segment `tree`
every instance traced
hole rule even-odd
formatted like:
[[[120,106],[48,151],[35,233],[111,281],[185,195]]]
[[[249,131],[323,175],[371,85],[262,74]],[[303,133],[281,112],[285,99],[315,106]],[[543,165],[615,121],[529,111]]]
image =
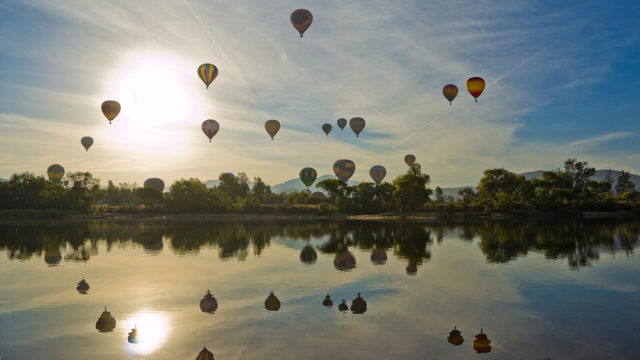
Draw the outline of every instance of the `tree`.
[[[170,209],[177,212],[193,212],[197,213],[210,211],[213,206],[208,189],[206,187],[199,179],[195,178],[177,180],[171,185],[168,197],[168,204]]]
[[[445,201],[445,198],[443,190],[438,186],[435,189],[436,202],[439,203],[441,203]]]
[[[595,168],[588,167],[588,162],[580,162],[573,158],[569,158],[564,163],[564,171],[571,176],[573,180],[573,184],[574,194],[580,196],[584,196],[588,189],[588,182],[590,177],[596,174]]]
[[[542,179],[532,179],[531,183],[534,189],[534,197],[533,201],[536,206],[541,208],[554,209],[569,206],[573,195],[573,179],[571,175],[565,172],[557,171],[542,171]]]
[[[469,205],[476,197],[476,193],[470,188],[466,188],[459,190],[457,193],[461,198],[463,202],[465,207],[469,206]]]
[[[141,202],[145,205],[146,208],[150,208],[159,207],[163,205],[164,201],[163,195],[161,191],[154,187],[142,187],[144,188],[139,188],[135,190],[135,196],[139,198]]]
[[[234,202],[238,200],[246,197],[249,193],[250,189],[248,183],[248,178],[245,173],[240,173],[236,176],[229,173],[222,173],[219,177],[220,182],[217,187],[219,190],[228,194]]]
[[[412,168],[407,174],[400,176],[393,180],[394,189],[393,196],[399,209],[405,212],[414,210],[424,205],[428,201],[432,191],[426,187],[430,180],[429,175],[425,174],[420,174]]]
[[[615,187],[616,194],[622,194],[628,191],[635,191],[635,185],[630,179],[630,173],[623,170],[619,176],[617,180],[617,183]]]
[[[489,169],[484,171],[484,174],[478,185],[478,200],[480,204],[484,206],[486,211],[496,210],[503,211],[525,206],[532,196],[533,190],[531,183],[522,176],[508,171],[504,169]]]

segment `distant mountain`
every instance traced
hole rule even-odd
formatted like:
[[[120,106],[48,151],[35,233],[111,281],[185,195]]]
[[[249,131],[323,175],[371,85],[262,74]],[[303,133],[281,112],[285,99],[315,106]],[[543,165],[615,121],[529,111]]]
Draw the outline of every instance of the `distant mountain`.
[[[8,180],[3,178],[0,178],[0,182],[8,182]]]
[[[590,180],[601,181],[606,181],[610,171],[610,177],[612,181],[612,186],[615,187],[618,178],[622,172],[617,170],[596,170],[596,174],[590,178]],[[525,176],[526,179],[530,180],[534,178],[542,178],[542,169],[537,171],[527,172],[519,174]],[[640,189],[640,176],[634,174],[630,174],[630,181],[634,183],[636,187],[636,189]]]
[[[212,188],[218,186],[218,185],[220,182],[220,180],[208,180],[205,182],[204,183],[207,188]]]
[[[470,188],[475,192],[477,192],[477,188],[473,186],[461,186],[463,187],[445,188],[440,188],[443,190],[443,194],[446,196],[451,196],[455,199],[459,199],[460,197],[457,192],[466,188]],[[435,194],[434,194],[430,197],[435,200]],[[431,189],[435,192],[435,186]]]
[[[271,187],[272,192],[276,194],[283,193],[281,192],[287,193],[298,192],[307,188],[305,186],[299,178],[295,178],[284,182],[285,183],[278,184]],[[335,175],[323,175],[318,177],[314,183],[309,189],[309,190],[313,192],[318,191],[324,191],[315,187],[316,184],[326,179],[336,179]],[[348,181],[347,184],[352,186],[360,183],[356,181]]]

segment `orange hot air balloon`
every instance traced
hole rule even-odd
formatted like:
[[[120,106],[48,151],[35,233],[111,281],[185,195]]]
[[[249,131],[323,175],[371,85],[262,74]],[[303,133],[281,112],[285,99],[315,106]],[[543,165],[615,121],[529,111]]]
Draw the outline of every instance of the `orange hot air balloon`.
[[[481,95],[484,90],[485,86],[485,80],[480,77],[472,77],[467,80],[467,89],[470,94],[474,97],[476,102],[477,102],[477,98]]]
[[[451,106],[452,104],[453,99],[454,100],[458,93],[458,87],[452,84],[448,84],[443,87],[442,91],[444,96],[450,103]]]
[[[473,341],[473,349],[478,353],[487,353],[491,352],[491,342],[488,338],[486,334],[483,333],[483,329],[481,329],[481,333],[476,335],[475,334],[476,340]]]
[[[105,116],[109,121],[110,125],[113,119],[118,115],[121,109],[121,108],[120,104],[116,101],[112,100],[107,100],[102,103],[101,108],[102,111]]]
[[[291,22],[295,29],[300,33],[300,37],[303,37],[303,33],[307,30],[313,21],[313,17],[310,11],[305,9],[297,9],[292,12],[290,16]]]

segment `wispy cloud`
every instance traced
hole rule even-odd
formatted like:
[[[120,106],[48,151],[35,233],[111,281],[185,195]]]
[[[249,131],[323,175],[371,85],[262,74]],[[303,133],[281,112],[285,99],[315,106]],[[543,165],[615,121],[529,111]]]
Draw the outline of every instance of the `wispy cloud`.
[[[592,146],[597,145],[615,140],[631,137],[637,135],[632,132],[626,132],[622,131],[620,132],[615,132],[594,137],[591,137],[575,141],[568,144],[566,144],[570,147],[588,147]]]

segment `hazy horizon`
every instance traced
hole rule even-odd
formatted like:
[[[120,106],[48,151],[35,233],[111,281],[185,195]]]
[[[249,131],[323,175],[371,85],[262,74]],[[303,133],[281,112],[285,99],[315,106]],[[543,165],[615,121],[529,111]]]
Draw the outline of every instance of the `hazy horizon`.
[[[640,30],[634,23],[640,13],[640,5],[631,1],[604,2],[481,2],[452,1],[444,3],[365,1],[341,2],[275,1],[266,6],[261,2],[181,1],[170,3],[113,1],[106,3],[32,0],[15,3],[0,0],[0,94],[0,177],[8,179],[14,172],[30,171],[43,176],[51,163],[63,164],[67,172],[88,171],[103,181],[139,183],[150,177],[161,177],[167,185],[180,178],[217,179],[222,172],[243,173],[274,185],[296,177],[303,167],[312,166],[320,174],[331,174],[334,160],[348,158],[356,163],[355,181],[370,181],[368,169],[379,164],[387,168],[387,181],[405,172],[404,154],[413,153],[434,185],[459,186],[476,185],[486,168],[505,168],[515,173],[562,168],[563,160],[573,157],[598,169],[615,169],[640,174],[640,124],[635,107],[640,83]],[[309,8],[314,21],[301,40],[289,21],[290,12],[298,8]],[[200,63],[214,63],[219,69],[218,77],[207,90],[195,72]],[[368,123],[358,139],[348,127],[340,132],[335,119],[362,116]],[[121,113],[110,126],[100,111],[100,103],[111,98],[123,104]],[[481,75],[488,85],[476,104],[466,90],[467,78]],[[199,126],[207,118],[220,122],[220,132],[209,143]],[[461,90],[451,107],[442,94],[442,86],[454,83]],[[264,129],[265,120],[278,119],[283,126],[272,142]],[[80,144],[81,136],[92,136],[95,142],[87,153]],[[323,122],[334,125],[328,137],[320,130]]]

